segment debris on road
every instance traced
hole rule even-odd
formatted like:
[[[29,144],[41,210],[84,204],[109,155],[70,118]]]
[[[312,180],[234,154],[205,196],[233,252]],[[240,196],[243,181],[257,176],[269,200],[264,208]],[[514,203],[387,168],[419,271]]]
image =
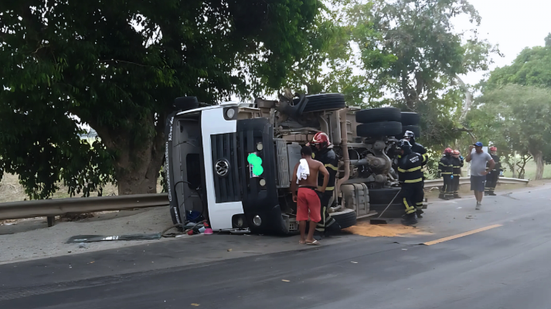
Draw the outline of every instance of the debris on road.
[[[354,226],[344,229],[344,231],[357,235],[369,237],[392,237],[399,236],[407,234],[421,234],[426,233],[417,228],[409,226],[405,226],[400,224],[372,225],[366,222],[358,222],[358,224]]]
[[[70,237],[67,243],[85,243],[107,241],[120,241],[143,240],[157,240],[161,238],[161,233],[155,233],[153,234],[141,234],[119,235],[108,236],[100,235],[79,235]]]

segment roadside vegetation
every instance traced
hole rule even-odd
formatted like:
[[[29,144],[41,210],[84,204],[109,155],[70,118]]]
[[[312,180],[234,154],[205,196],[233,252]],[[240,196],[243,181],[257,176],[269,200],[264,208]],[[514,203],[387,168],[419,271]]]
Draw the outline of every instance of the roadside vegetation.
[[[14,187],[14,196],[32,199],[116,194],[120,195],[160,192],[160,173],[164,152],[164,120],[173,110],[173,98],[188,95],[196,96],[207,105],[231,99],[250,101],[259,96],[273,96],[287,89],[302,93],[340,92],[346,96],[348,104],[366,107],[394,106],[421,114],[421,136],[418,140],[430,149],[434,162],[446,146],[465,151],[474,140],[497,146],[506,166],[516,166],[515,157],[527,162],[525,174],[515,172],[515,176],[530,178],[541,179],[547,175],[546,163],[551,161],[551,149],[547,142],[551,136],[551,35],[542,40],[542,46],[527,47],[511,65],[493,70],[488,79],[470,86],[461,79],[468,73],[488,69],[500,50],[490,42],[479,38],[477,28],[482,19],[474,7],[464,0],[329,0],[221,1],[173,0],[121,2],[20,0],[0,4],[0,78],[3,88],[0,94],[0,171],[2,190]],[[90,144],[78,137],[90,126],[100,136]],[[460,32],[452,26],[457,18],[470,20],[472,28]]]

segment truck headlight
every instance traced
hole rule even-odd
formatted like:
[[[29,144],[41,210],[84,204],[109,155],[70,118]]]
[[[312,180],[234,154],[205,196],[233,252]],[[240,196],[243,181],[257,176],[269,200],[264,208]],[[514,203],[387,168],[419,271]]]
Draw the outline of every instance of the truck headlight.
[[[229,109],[227,109],[226,114],[227,118],[232,119],[233,119],[233,118],[235,115],[235,110],[231,108]]]
[[[262,220],[260,216],[258,215],[256,215],[253,219],[253,224],[257,226],[260,226],[262,222]]]

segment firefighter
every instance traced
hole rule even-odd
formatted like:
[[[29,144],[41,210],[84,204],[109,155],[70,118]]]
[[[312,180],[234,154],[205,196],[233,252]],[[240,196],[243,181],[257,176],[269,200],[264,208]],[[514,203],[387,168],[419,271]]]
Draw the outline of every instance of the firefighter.
[[[452,183],[453,174],[452,153],[452,148],[446,148],[442,157],[439,163],[438,169],[439,177],[442,176],[443,178],[443,186],[439,196],[439,198],[447,200],[453,198]]]
[[[464,159],[460,154],[459,150],[454,150],[452,154],[453,174],[452,184],[453,192],[453,197],[456,198],[461,198],[458,193],[461,174],[461,169],[464,165]]]
[[[484,194],[486,195],[495,196],[496,194],[494,193],[500,173],[502,172],[499,155],[498,157],[497,154],[497,147],[493,146],[489,148],[490,152],[490,154],[495,163],[494,167],[491,171],[487,166],[487,171],[489,172],[486,177],[485,191]]]
[[[422,167],[426,165],[428,161],[428,156],[426,148],[415,140],[415,135],[413,131],[407,130],[404,135],[404,139],[406,139],[411,145],[411,150],[421,155],[423,160],[422,161]],[[415,202],[417,209],[417,216],[422,219],[423,210],[422,210],[424,198],[424,184],[425,176],[423,172],[423,180],[421,184],[422,190],[417,196],[419,198]]]
[[[333,197],[335,186],[336,175],[338,170],[338,160],[332,145],[330,142],[327,134],[323,132],[317,132],[314,136],[309,145],[313,146],[314,153],[313,157],[317,160],[323,163],[326,168],[329,172],[329,182],[325,191],[320,197],[321,203],[321,220],[316,227],[316,234],[321,237],[326,236],[329,230],[337,231],[340,230],[340,226],[333,217],[329,214],[329,203]],[[323,177],[318,178],[318,184],[320,187],[323,183]]]
[[[398,157],[398,166],[399,180],[401,184],[401,190],[402,202],[405,208],[405,214],[402,221],[403,225],[413,225],[417,223],[416,213],[418,208],[414,207],[419,195],[423,193],[423,173],[421,169],[423,163],[423,159],[422,155],[411,150],[412,146],[406,139],[402,139],[397,145],[400,154]]]

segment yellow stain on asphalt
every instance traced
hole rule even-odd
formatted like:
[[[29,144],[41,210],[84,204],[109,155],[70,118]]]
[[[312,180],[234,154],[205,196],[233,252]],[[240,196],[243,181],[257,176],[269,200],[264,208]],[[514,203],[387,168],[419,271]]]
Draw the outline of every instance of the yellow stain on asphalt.
[[[501,224],[497,224],[493,225],[477,229],[462,233],[450,236],[423,243],[425,245],[429,246],[441,243],[459,238],[471,235],[482,232],[502,226]]]

